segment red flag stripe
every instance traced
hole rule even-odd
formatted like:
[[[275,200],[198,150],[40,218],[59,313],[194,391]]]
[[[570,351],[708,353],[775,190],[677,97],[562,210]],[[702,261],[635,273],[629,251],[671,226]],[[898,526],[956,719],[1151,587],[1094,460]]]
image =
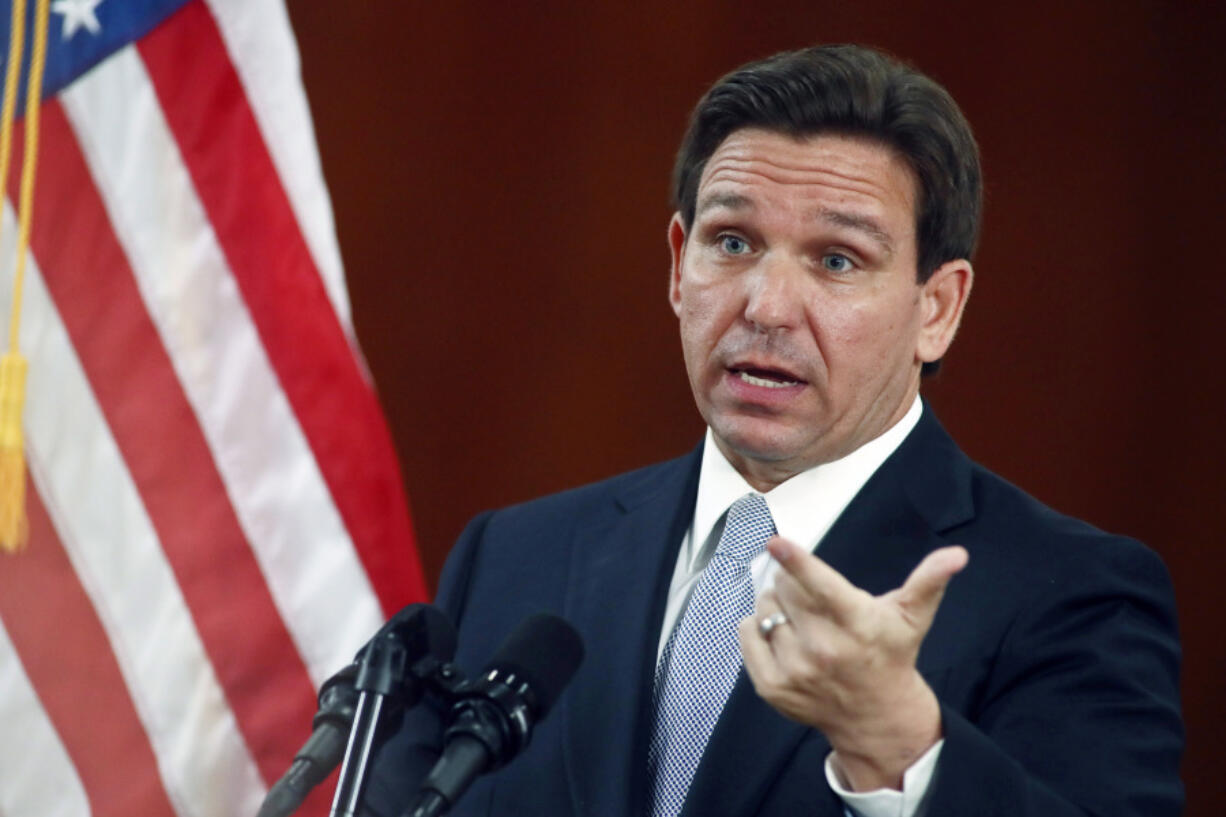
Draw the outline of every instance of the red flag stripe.
[[[91,601],[80,584],[37,490],[27,494],[31,546],[20,557],[8,559],[0,573],[0,615],[23,665],[83,784],[94,816],[145,815],[149,817],[176,817],[158,770],[156,758]],[[122,774],[115,765],[115,758],[123,758]]]
[[[44,104],[38,191],[31,243],[49,291],[145,505],[239,727],[267,783],[277,778],[303,737],[315,709],[314,692],[305,667],[279,615],[236,518],[201,431],[140,296],[124,254],[118,244],[60,104]],[[70,241],[58,231],[63,223],[74,225]],[[134,390],[145,397],[139,401],[127,399]]]
[[[334,309],[348,337],[354,337],[350,308],[330,203],[319,158],[310,111],[302,85],[299,56],[285,3],[280,0],[206,0],[244,89],[245,96],[257,120],[260,131],[293,208]]]
[[[138,44],[174,136],[260,335],[385,612],[426,596],[424,581],[418,564],[393,446],[377,402],[329,300],[212,16],[202,1],[190,2]],[[242,195],[237,195],[231,174],[236,161],[244,168]],[[222,119],[210,113],[220,109],[230,113]]]

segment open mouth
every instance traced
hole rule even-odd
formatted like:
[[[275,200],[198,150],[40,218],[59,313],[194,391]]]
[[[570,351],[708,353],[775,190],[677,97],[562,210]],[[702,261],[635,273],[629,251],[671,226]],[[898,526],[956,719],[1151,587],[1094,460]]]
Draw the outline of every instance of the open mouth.
[[[799,385],[803,382],[788,373],[776,370],[746,367],[748,368],[734,368],[730,369],[733,375],[750,385],[767,388],[786,388]]]

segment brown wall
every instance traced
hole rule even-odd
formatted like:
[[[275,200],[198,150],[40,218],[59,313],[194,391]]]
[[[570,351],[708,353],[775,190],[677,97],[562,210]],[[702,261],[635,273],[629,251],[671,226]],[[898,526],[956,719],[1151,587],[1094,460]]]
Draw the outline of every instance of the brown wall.
[[[1226,26],[1221,12],[1193,12],[1186,3],[1055,2],[993,12],[985,3],[789,2],[754,4],[685,0],[638,11],[621,4],[544,3],[530,13],[511,3],[331,3],[297,0],[290,5],[349,278],[356,324],[399,448],[426,570],[432,582],[464,521],[478,510],[529,498],[683,452],[702,430],[686,386],[673,317],[665,302],[667,177],[686,114],[707,83],[744,60],[812,42],[852,40],[877,44],[911,60],[949,86],[977,130],[987,178],[987,212],[970,309],[944,373],[924,391],[967,452],[1057,508],[1146,541],[1163,555],[1175,576],[1184,632],[1189,816],[1208,817],[1226,797],[1221,731],[1226,725],[1221,647],[1223,545],[1218,532],[1224,484],[1222,324],[1226,321],[1226,287],[1220,265],[1226,174]]]

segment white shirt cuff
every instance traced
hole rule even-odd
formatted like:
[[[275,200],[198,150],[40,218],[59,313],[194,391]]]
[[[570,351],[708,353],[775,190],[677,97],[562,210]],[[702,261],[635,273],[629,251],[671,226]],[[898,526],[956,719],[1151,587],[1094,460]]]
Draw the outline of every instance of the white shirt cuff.
[[[828,755],[825,764],[825,773],[828,784],[850,810],[861,817],[914,817],[929,787],[943,743],[941,738],[904,772],[902,792],[891,789],[879,789],[868,792],[852,792],[833,764],[834,751]]]

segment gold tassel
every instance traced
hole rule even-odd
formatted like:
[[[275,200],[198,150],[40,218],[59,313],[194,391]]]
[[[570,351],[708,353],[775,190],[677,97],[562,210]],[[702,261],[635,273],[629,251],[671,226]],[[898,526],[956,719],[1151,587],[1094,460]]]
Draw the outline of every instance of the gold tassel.
[[[49,0],[36,0],[34,39],[27,82],[24,153],[21,176],[15,270],[9,330],[9,351],[0,360],[0,550],[12,553],[22,549],[28,542],[28,521],[25,508],[26,480],[22,419],[28,361],[19,352],[18,344],[24,273],[32,219],[34,186],[39,130],[39,117],[49,15]],[[17,77],[21,59],[25,19],[25,0],[12,0],[10,52],[5,74],[3,107],[0,111],[0,189],[7,185]]]
[[[19,353],[9,352],[0,359],[0,549],[12,553],[24,548],[28,540],[28,524],[25,509],[26,480],[22,423],[22,412],[24,403],[27,362]]]

